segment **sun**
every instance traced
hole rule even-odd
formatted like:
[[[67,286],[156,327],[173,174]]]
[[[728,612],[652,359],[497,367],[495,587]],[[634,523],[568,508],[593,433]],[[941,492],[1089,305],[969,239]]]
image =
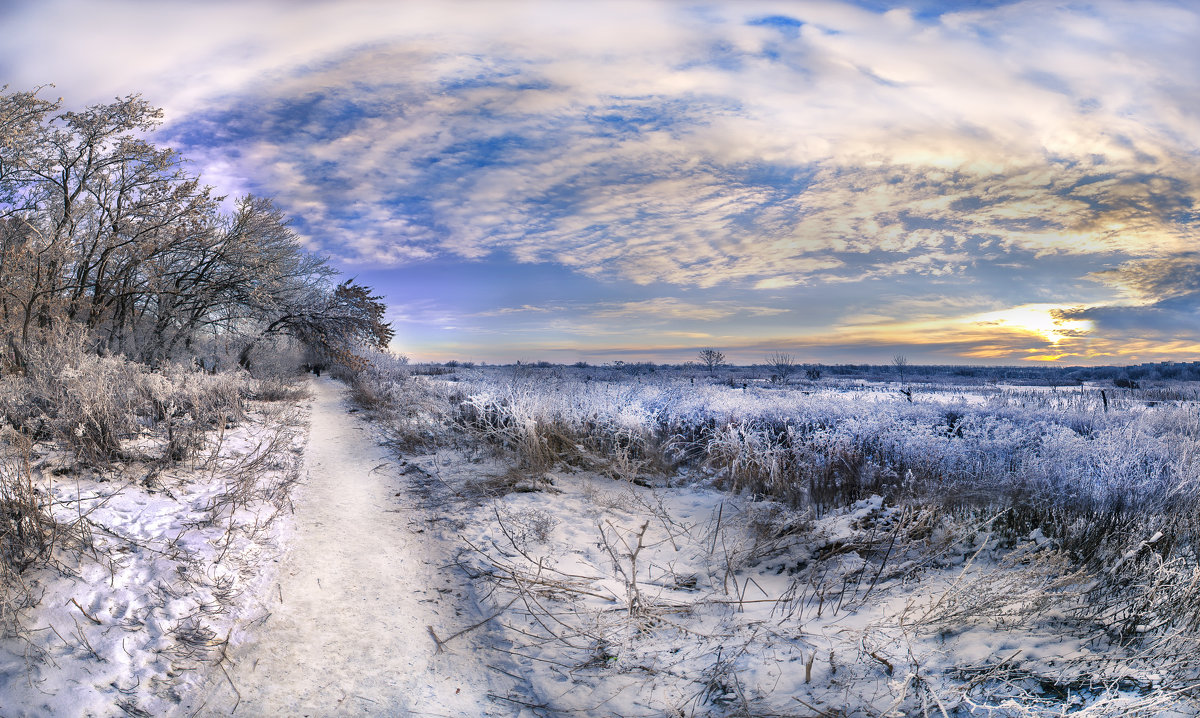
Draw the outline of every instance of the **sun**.
[[[971,322],[978,325],[997,326],[1019,330],[1040,336],[1054,346],[1066,338],[1092,331],[1095,325],[1091,320],[1068,319],[1061,318],[1055,312],[1076,308],[1076,306],[1044,303],[1022,305],[1008,309],[976,315],[970,318]]]

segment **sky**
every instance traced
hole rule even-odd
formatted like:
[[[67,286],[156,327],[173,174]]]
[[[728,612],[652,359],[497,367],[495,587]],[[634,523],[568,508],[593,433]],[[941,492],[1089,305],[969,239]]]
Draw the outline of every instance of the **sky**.
[[[891,2],[416,2],[289,0],[178,2],[144,0],[0,0],[0,82],[15,91],[39,87],[72,109],[137,92],[166,112],[154,139],[183,153],[218,193],[269,195],[287,213],[304,245],[386,297],[397,350],[422,361],[684,361],[713,346],[738,363],[755,363],[780,350],[803,362],[885,363],[901,353],[913,364],[1122,364],[1200,359],[1200,26],[1200,7],[1191,2]]]

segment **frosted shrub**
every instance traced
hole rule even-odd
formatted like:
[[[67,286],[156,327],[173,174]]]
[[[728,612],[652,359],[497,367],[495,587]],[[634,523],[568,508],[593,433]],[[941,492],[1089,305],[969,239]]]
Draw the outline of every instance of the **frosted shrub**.
[[[40,367],[27,376],[7,379],[3,400],[5,414],[13,424],[32,433],[35,438],[54,438],[76,453],[80,458],[93,463],[102,463],[120,456],[122,439],[137,433],[140,428],[137,419],[141,368],[119,359],[85,355],[55,371],[49,367]]]
[[[803,502],[806,496],[805,487],[796,478],[798,467],[794,465],[797,455],[767,432],[754,429],[743,422],[738,424],[730,424],[713,430],[705,450],[707,461],[712,466],[722,468],[727,472],[731,491],[739,492],[746,490],[756,494],[776,496],[797,504]]]
[[[10,429],[0,430],[0,636],[22,634],[21,611],[37,603],[38,598],[32,595],[22,573],[49,560],[56,546],[71,538],[78,538],[78,527],[65,526],[57,522],[51,514],[51,495],[41,489],[30,460],[31,447],[27,438]]]
[[[406,358],[380,353],[369,354],[369,363],[353,374],[349,381],[351,398],[358,407],[371,413],[373,419],[387,433],[389,444],[403,451],[432,446],[445,437],[445,432],[453,406],[458,400],[452,388],[444,382],[434,382],[423,376],[414,376]]]
[[[543,543],[547,541],[559,520],[548,512],[532,507],[526,507],[519,509],[497,508],[497,519],[503,533],[518,551],[527,552],[533,543]]]
[[[49,497],[35,488],[29,457],[29,442],[23,437],[6,431],[0,442],[0,564],[4,569],[18,573],[47,555],[53,545],[58,527],[50,515]]]
[[[159,374],[146,374],[142,376],[141,393],[150,400],[150,406],[139,407],[140,413],[149,411],[156,425],[166,432],[167,443],[162,457],[170,461],[181,461],[195,455],[203,448],[205,432],[235,424],[244,418],[244,398],[250,391],[252,380],[244,373],[221,373],[212,375],[193,371],[181,365],[169,365]]]
[[[230,373],[210,375],[176,365],[165,365],[159,373],[119,357],[103,357],[83,351],[77,343],[62,341],[56,355],[49,350],[29,356],[27,375],[9,376],[0,381],[0,411],[8,424],[35,440],[53,439],[82,461],[97,465],[130,458],[127,442],[159,430],[165,431],[167,444],[162,457],[176,462],[200,449],[202,432],[242,419],[246,377]]]
[[[459,404],[460,415],[465,426],[495,444],[514,452],[520,468],[536,471],[543,471],[551,467],[559,456],[553,444],[570,443],[561,430],[558,413],[538,404],[538,397],[528,383],[515,384],[507,393],[482,392],[467,397]]]
[[[646,469],[665,473],[681,467],[700,468],[730,490],[779,500],[792,507],[813,509],[817,516],[875,494],[894,502],[933,502],[968,521],[993,520],[994,529],[1014,538],[1039,528],[1059,546],[1089,561],[1109,555],[1108,536],[1128,536],[1157,525],[1165,526],[1163,545],[1194,546],[1199,534],[1176,514],[1185,506],[1200,506],[1200,413],[1193,406],[1159,406],[1150,411],[1126,402],[1120,410],[1110,396],[1108,412],[1095,392],[1009,392],[979,405],[908,402],[880,392],[807,392],[691,383],[687,377],[646,378],[613,374],[614,381],[593,380],[590,372],[492,369],[456,373],[452,381],[422,376],[424,402],[448,401],[452,415],[429,408],[405,419],[411,434],[418,422],[454,421],[471,434],[514,453],[523,469],[543,471],[557,462],[608,466],[613,475],[632,476]],[[396,395],[391,411],[402,412],[406,398]],[[393,391],[413,381],[404,379],[377,391]],[[426,422],[419,431],[434,431]]]
[[[268,402],[295,402],[309,398],[309,392],[305,387],[294,380],[285,379],[280,377],[266,377],[268,378],[257,379],[254,383],[253,396],[256,400]]]
[[[398,392],[402,393],[405,381],[410,377],[411,371],[406,357],[398,357],[380,352],[372,352],[367,355],[368,362],[349,378],[352,399],[361,407],[370,410],[384,410],[396,408],[399,399]]]
[[[463,382],[458,389],[463,396],[459,409],[459,423],[469,431],[494,444],[515,452],[521,467],[539,472],[548,469],[557,461],[589,464],[601,459],[610,464],[614,474],[633,479],[647,465],[663,470],[662,448],[656,432],[657,421],[653,408],[641,396],[642,387],[583,383],[542,372],[539,376],[516,376],[511,383],[495,383],[482,380]]]

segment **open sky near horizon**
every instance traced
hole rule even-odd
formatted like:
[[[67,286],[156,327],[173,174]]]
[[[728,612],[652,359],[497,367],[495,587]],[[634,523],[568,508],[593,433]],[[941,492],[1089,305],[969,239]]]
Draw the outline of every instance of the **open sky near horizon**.
[[[961,2],[865,0],[850,2],[415,2],[291,0],[182,1],[0,0],[0,83],[18,91],[52,83],[43,93],[72,109],[137,92],[166,111],[156,140],[180,150],[220,193],[270,195],[291,218],[304,244],[385,295],[397,333],[396,348],[422,360],[681,361],[710,345],[747,364],[781,349],[804,361],[882,363],[901,352],[913,363],[1101,364],[1200,359],[1200,7],[1191,2]]]

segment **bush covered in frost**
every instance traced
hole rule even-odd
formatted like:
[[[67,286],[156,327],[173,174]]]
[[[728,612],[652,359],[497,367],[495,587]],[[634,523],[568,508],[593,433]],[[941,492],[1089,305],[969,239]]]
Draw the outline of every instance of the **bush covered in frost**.
[[[1200,450],[1200,411],[1190,403],[1138,402],[1125,396],[1075,388],[1066,391],[1010,390],[961,397],[949,392],[912,401],[886,389],[818,392],[735,386],[668,375],[595,380],[583,372],[498,368],[455,372],[450,378],[368,377],[367,390],[383,405],[390,394],[410,406],[431,406],[450,397],[455,405],[448,415],[460,427],[514,453],[521,468],[542,472],[560,461],[619,460],[641,472],[696,475],[730,490],[774,499],[821,514],[876,494],[891,502],[933,502],[962,517],[996,515],[996,528],[1013,537],[1038,529],[1087,561],[1110,538],[1158,528],[1164,513],[1178,514],[1200,504],[1200,476],[1195,458]],[[1178,520],[1162,526],[1164,545],[1193,546],[1196,535],[1191,521]]]
[[[250,380],[245,374],[209,374],[169,363],[154,371],[145,365],[117,357],[104,357],[84,350],[80,337],[65,334],[28,355],[27,373],[0,378],[0,415],[5,423],[33,441],[50,441],[73,453],[79,461],[96,465],[124,459],[149,459],[182,460],[200,449],[200,434],[222,423],[241,419],[244,399],[250,390]],[[135,446],[142,437],[159,448],[157,456],[147,455]]]

